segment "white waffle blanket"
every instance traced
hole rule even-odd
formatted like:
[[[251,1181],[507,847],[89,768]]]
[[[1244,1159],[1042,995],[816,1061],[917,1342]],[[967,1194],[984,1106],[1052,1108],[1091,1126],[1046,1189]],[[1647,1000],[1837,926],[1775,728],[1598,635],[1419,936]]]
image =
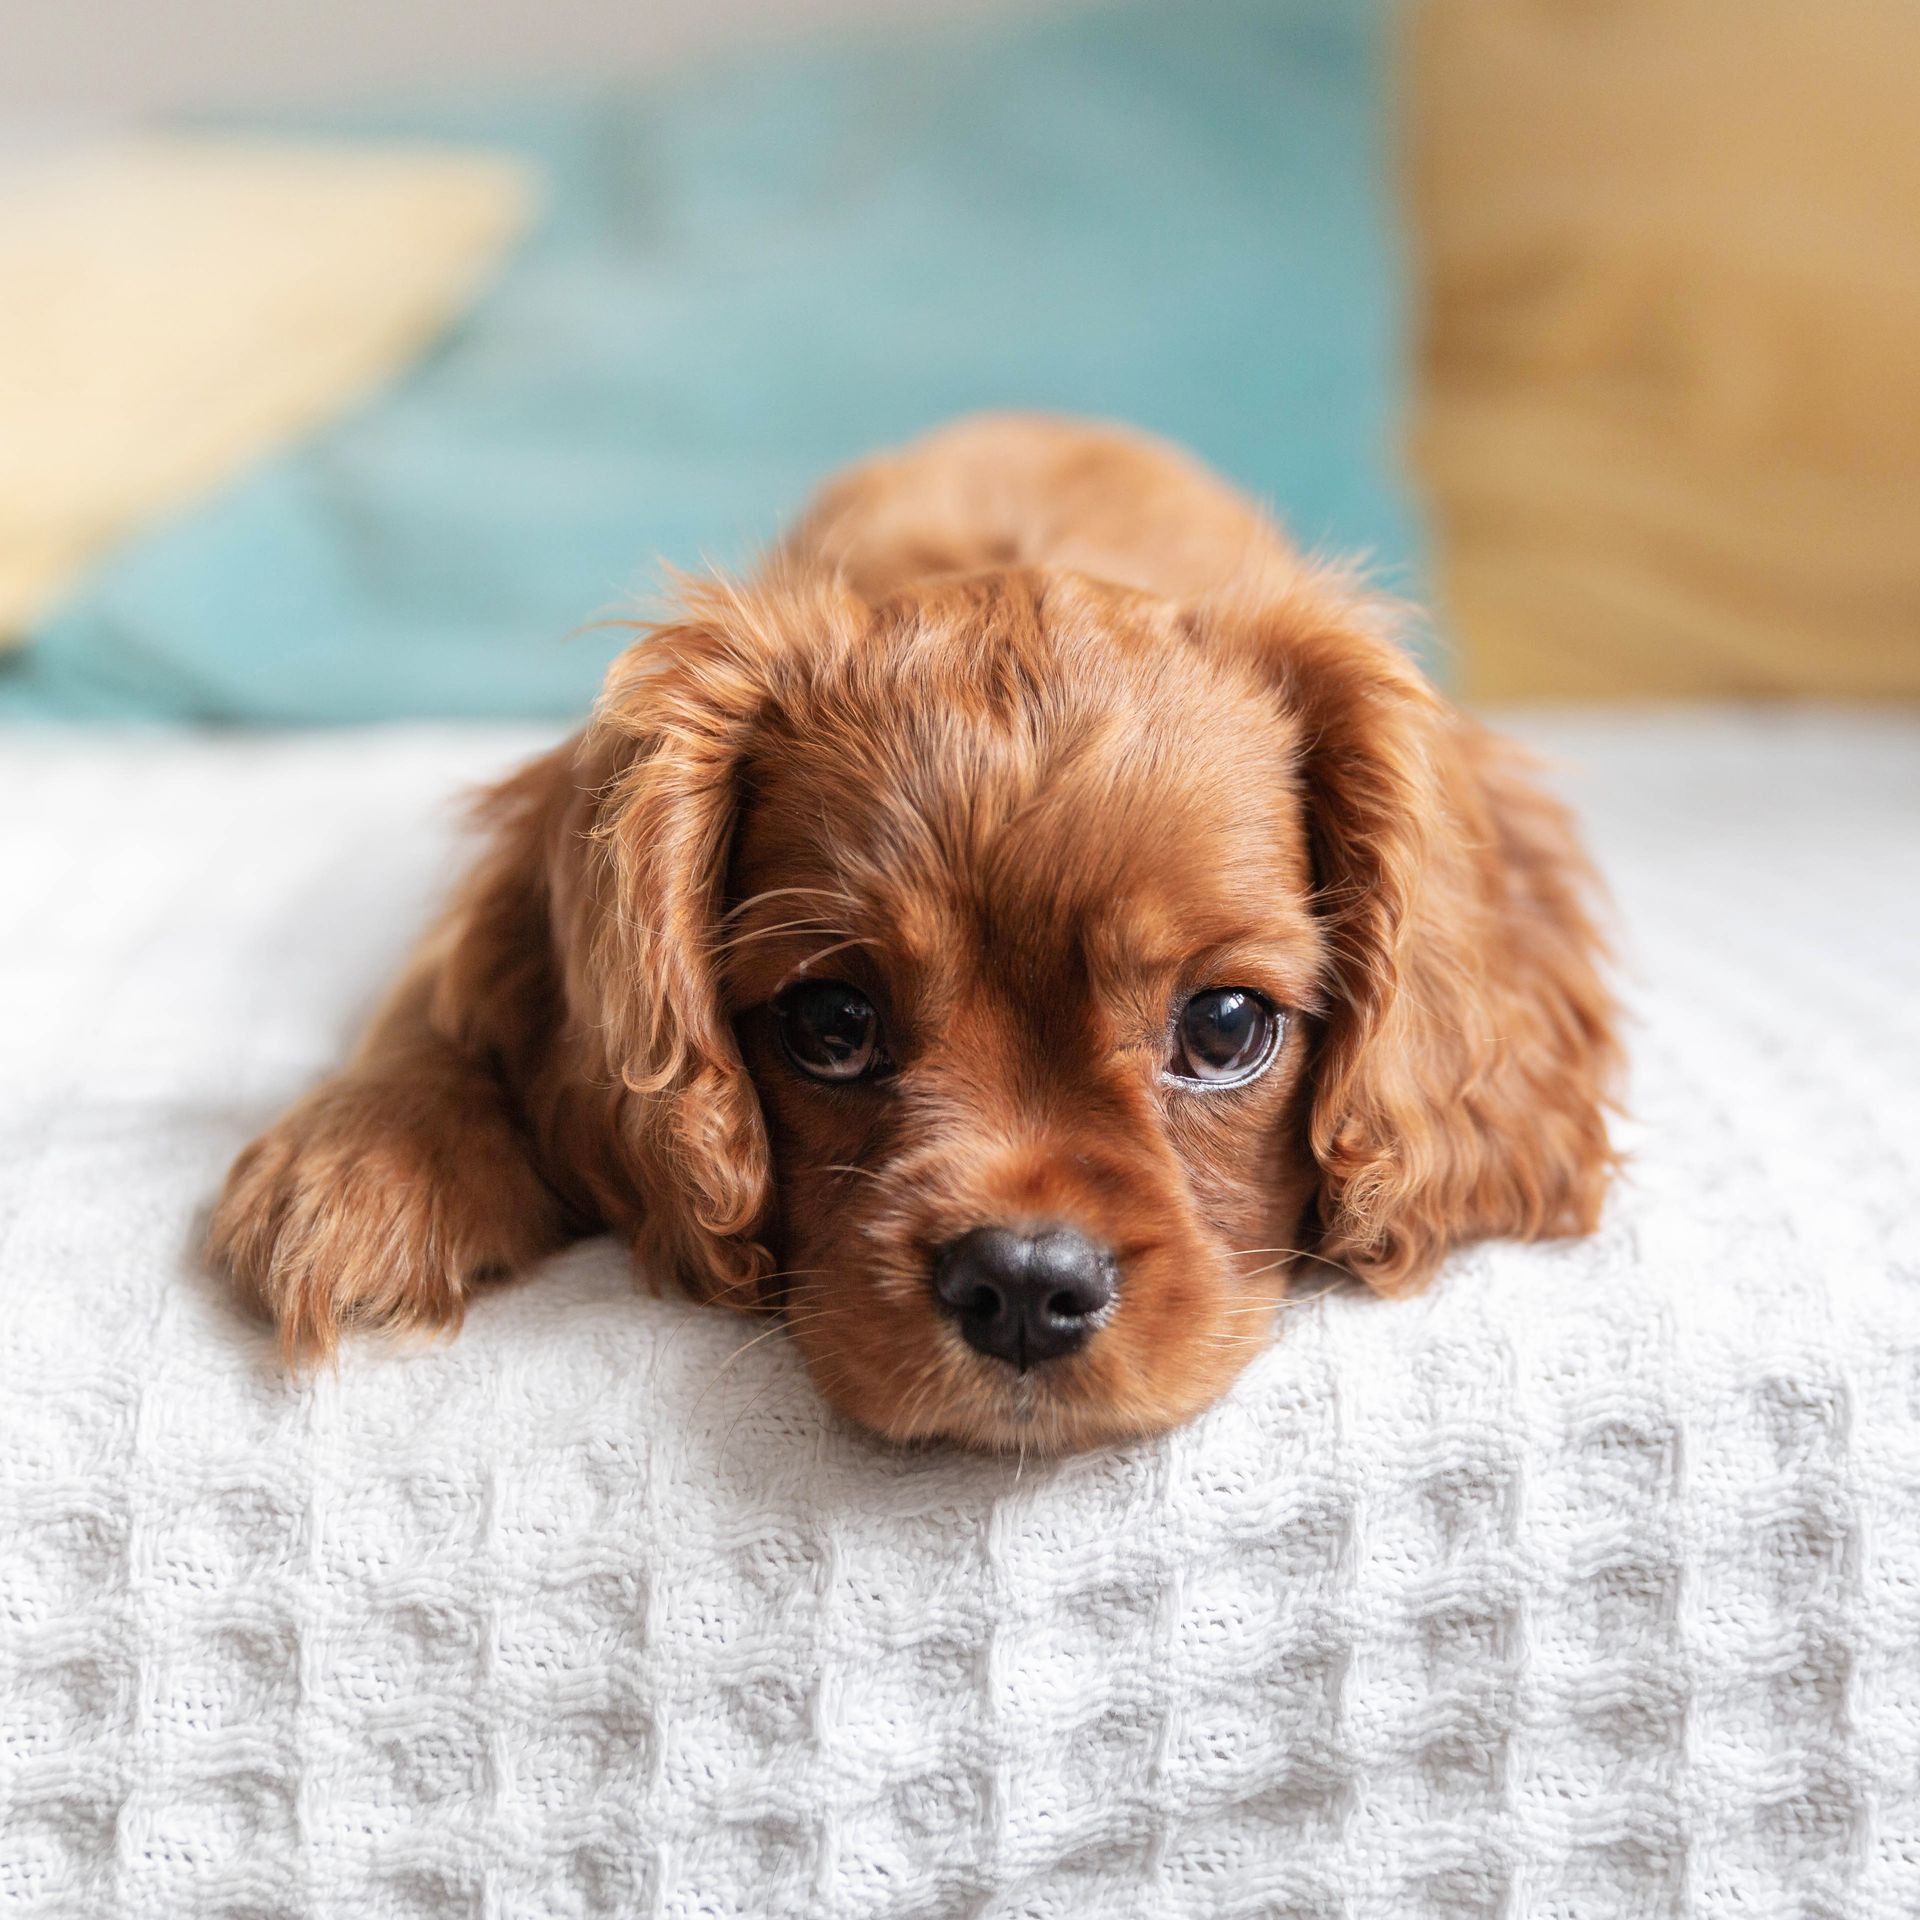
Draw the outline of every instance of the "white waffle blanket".
[[[1422,1301],[1308,1303],[1222,1408],[1169,1440],[1051,1466],[888,1452],[824,1417],[782,1336],[631,1291],[619,1254],[595,1243],[481,1302],[457,1343],[409,1356],[354,1349],[335,1373],[292,1385],[194,1258],[202,1211],[242,1139],[334,1060],[447,873],[450,794],[530,744],[498,733],[400,732],[255,742],[0,738],[0,1913],[94,1920],[614,1916],[1219,1917],[1914,1916],[1920,1896],[1920,721],[1726,716],[1536,721],[1524,730],[1559,754],[1620,899],[1637,1022],[1633,1177],[1589,1244],[1467,1253]]]

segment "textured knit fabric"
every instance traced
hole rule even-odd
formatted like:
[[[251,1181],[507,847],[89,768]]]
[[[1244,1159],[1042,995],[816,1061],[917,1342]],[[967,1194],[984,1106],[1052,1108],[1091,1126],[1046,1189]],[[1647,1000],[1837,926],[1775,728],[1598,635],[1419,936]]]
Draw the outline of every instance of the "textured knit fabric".
[[[1083,1916],[1085,1920],[1716,1915],[1906,1920],[1920,1903],[1920,722],[1712,718],[1535,724],[1559,748],[1619,895],[1636,1025],[1632,1175],[1590,1242],[1466,1252],[1419,1301],[1302,1295],[1275,1344],[1217,1410],[1169,1438],[1056,1464],[889,1452],[824,1415],[782,1334],[631,1290],[617,1251],[595,1242],[479,1302],[458,1341],[406,1355],[352,1346],[336,1370],[295,1385],[194,1259],[202,1209],[246,1135],[333,1061],[447,875],[447,796],[528,743],[496,734],[401,732],[268,742],[0,740],[0,1916],[82,1920],[627,1916]]]

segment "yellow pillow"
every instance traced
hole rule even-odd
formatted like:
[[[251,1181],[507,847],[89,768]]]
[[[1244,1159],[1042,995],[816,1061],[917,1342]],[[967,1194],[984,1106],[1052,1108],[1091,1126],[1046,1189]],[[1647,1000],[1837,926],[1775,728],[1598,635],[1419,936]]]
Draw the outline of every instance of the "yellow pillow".
[[[364,150],[186,138],[145,141],[0,172],[0,646],[21,633],[103,545],[216,485],[243,464],[351,402],[405,363],[459,309],[526,217],[531,195],[519,169],[493,157],[410,150]]]

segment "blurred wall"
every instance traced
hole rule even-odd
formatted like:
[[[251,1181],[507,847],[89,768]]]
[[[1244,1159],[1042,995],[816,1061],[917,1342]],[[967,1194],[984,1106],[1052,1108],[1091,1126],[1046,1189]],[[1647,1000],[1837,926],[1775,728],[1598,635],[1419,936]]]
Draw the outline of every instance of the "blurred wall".
[[[1413,445],[1433,517],[1444,606],[1470,692],[1484,696],[1805,695],[1920,698],[1920,4],[1904,0],[1432,0],[1411,10],[1409,180],[1421,330]]]
[[[639,76],[729,45],[797,38],[883,19],[911,25],[1005,11],[1067,10],[1075,0],[0,0],[0,121],[115,116],[191,108],[274,105],[322,99]]]

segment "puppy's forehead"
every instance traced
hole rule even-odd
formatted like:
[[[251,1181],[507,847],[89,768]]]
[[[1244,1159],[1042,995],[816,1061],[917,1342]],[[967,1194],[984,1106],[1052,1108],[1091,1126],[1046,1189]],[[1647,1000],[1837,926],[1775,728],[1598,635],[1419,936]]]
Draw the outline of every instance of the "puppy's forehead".
[[[1268,937],[1303,910],[1311,879],[1289,725],[1272,696],[1229,663],[1217,663],[1149,618],[1117,633],[1111,608],[1090,619],[1069,623],[977,624],[951,646],[927,645],[925,632],[877,636],[867,657],[839,663],[778,717],[753,759],[737,877],[742,890],[805,884],[832,898],[836,924],[883,943],[893,956],[935,967],[958,946],[1171,965],[1200,948]]]

